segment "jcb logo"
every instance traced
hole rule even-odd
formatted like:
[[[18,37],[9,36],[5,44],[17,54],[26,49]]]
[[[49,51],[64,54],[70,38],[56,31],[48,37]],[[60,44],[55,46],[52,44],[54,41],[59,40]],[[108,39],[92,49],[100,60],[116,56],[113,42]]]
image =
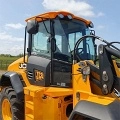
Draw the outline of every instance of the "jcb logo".
[[[44,73],[38,70],[35,70],[35,80],[38,81],[45,79],[44,78]]]

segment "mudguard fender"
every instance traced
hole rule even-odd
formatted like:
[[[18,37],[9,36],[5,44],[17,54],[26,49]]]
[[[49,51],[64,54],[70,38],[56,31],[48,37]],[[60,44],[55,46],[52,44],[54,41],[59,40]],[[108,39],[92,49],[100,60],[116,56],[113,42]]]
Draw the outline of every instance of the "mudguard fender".
[[[114,101],[111,103],[107,105],[104,105],[91,102],[87,101],[83,101],[85,100],[78,102],[78,103],[73,110],[69,118],[69,120],[75,120],[74,117],[76,114],[82,116],[89,118],[91,119],[89,120],[120,120],[120,101]]]
[[[19,73],[13,72],[5,72],[7,73],[3,74],[0,80],[0,86],[12,86],[14,90],[16,93],[18,100],[20,100],[24,99],[24,94],[23,85],[18,74]]]

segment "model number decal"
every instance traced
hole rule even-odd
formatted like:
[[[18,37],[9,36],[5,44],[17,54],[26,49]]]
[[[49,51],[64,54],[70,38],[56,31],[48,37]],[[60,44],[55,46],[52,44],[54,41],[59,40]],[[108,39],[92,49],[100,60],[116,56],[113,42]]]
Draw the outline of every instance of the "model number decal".
[[[19,69],[26,69],[27,65],[26,63],[20,63],[19,65]]]

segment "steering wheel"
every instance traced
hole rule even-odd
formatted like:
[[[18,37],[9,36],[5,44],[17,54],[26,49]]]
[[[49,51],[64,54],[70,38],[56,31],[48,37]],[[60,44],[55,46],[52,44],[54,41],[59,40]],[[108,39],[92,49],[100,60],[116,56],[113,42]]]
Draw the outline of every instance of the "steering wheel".
[[[100,39],[100,37],[92,35],[86,35],[84,36],[79,39],[78,40],[75,45],[74,50],[74,56],[76,56],[78,60],[83,60],[85,59],[81,57],[85,57],[81,55],[84,55],[84,49],[83,48],[79,48],[80,43],[85,39],[89,37],[93,38],[96,39],[94,38]],[[74,59],[76,59],[75,57]],[[79,52],[79,50],[80,50],[80,51]]]
[[[84,53],[83,48],[77,48],[76,51],[76,56],[78,59],[79,60],[83,60],[82,56],[80,56]]]
[[[96,39],[106,44],[106,48],[108,46],[109,47],[110,46],[114,48],[115,50],[120,51],[120,49],[119,49],[115,46],[111,44],[115,43],[119,43],[120,45],[120,42],[110,42],[110,43],[103,39],[98,36],[92,35],[86,35],[84,36],[79,39],[78,40],[75,45],[74,50],[74,56],[75,56],[79,59],[77,60],[83,60],[81,57],[81,52],[82,54],[83,50],[82,48],[78,48],[78,47],[83,40],[89,37],[93,38],[95,40]],[[80,50],[82,51],[79,51]],[[83,54],[84,54],[84,53],[83,52]],[[76,58],[74,58],[74,59],[75,59]],[[96,60],[97,62],[97,59]]]

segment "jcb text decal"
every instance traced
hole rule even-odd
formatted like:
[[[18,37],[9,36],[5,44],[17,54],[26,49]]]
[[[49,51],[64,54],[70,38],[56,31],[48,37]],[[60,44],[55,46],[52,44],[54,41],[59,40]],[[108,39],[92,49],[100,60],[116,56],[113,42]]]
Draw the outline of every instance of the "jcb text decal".
[[[26,69],[27,65],[26,63],[19,63],[19,69]]]

